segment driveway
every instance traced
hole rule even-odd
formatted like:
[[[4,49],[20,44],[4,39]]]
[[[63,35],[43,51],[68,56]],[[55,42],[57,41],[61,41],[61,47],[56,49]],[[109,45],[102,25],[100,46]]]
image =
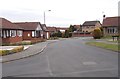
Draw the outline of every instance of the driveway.
[[[9,62],[5,63],[2,64],[3,74],[2,72],[3,77],[11,76],[18,77],[117,77],[118,75],[118,54],[119,53],[108,50],[91,46],[85,45],[85,42],[92,38],[77,38],[73,39],[69,38],[67,39],[58,41],[50,43],[44,51],[40,54],[27,58],[19,60]]]

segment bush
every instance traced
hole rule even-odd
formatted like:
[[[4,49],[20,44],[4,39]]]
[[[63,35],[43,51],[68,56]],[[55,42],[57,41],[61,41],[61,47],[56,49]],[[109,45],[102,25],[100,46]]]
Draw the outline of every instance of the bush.
[[[8,55],[10,51],[11,50],[0,50],[0,56]]]
[[[20,52],[24,50],[24,46],[21,46],[17,47],[11,50],[12,53],[15,53]]]
[[[69,30],[65,30],[65,34],[64,32],[62,36],[64,38],[68,38],[70,33],[69,34]]]
[[[97,29],[94,29],[93,34],[94,39],[100,39],[102,37],[102,33],[100,29],[99,28],[95,28]]]

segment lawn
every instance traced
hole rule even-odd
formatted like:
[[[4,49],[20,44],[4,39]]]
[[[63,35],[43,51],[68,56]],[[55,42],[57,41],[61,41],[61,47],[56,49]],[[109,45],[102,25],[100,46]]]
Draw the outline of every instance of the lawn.
[[[88,42],[85,44],[90,45],[100,47],[106,49],[113,50],[114,51],[118,51],[118,45],[116,44],[109,44],[101,42]]]

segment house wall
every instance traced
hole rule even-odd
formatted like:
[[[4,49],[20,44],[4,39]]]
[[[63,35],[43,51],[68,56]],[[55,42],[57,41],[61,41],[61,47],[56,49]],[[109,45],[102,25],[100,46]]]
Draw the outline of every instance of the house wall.
[[[83,26],[82,28],[82,32],[91,32],[96,28],[100,28],[101,26],[101,25],[98,21],[95,26]]]
[[[95,28],[95,26],[83,26],[82,28],[82,32],[92,32]]]
[[[44,38],[45,39],[49,39],[50,37],[50,33],[48,32],[43,32]]]
[[[23,40],[31,40],[32,38],[32,31],[23,31]]]
[[[1,40],[3,44],[7,44],[7,43],[16,43],[16,42],[21,42],[24,39],[22,38],[22,33],[21,34],[20,36],[18,35],[18,31],[21,31],[22,32],[22,30],[14,30],[16,34],[15,34],[15,36],[12,36],[12,33],[10,33],[10,30],[7,30],[7,31],[9,31],[8,33],[6,33],[5,31],[6,31],[6,30],[2,30],[2,35],[3,35],[3,37],[0,37]],[[9,34],[8,37],[7,34]],[[5,33],[4,32],[5,32]]]
[[[95,26],[95,28],[100,28],[101,26],[101,25],[98,21]]]
[[[7,38],[9,37],[5,38],[2,38],[2,43],[14,43],[19,42],[23,40],[22,37],[16,36],[15,37],[11,37]]]
[[[32,31],[23,31],[23,40],[32,40],[36,41],[41,40],[44,38],[42,37],[32,37]]]
[[[104,27],[103,30],[104,36],[107,36],[118,35],[118,31],[117,27],[111,27],[107,26],[109,27]],[[111,32],[110,30],[111,28]],[[114,32],[113,30],[114,28]]]

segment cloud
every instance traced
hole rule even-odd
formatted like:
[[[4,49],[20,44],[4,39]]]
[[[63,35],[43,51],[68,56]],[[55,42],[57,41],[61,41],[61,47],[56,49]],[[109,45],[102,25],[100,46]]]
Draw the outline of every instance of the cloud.
[[[118,1],[120,0],[1,0],[0,11],[0,17],[3,17],[10,20],[11,21],[41,21],[39,22],[43,23],[43,12],[46,11],[46,22],[48,25],[52,25],[53,23],[53,27],[55,25],[60,25],[77,24],[82,24],[84,21],[89,20],[100,20],[102,23],[102,19],[103,11],[106,15],[107,16],[117,16],[118,14]],[[50,8],[51,12],[47,12]]]

